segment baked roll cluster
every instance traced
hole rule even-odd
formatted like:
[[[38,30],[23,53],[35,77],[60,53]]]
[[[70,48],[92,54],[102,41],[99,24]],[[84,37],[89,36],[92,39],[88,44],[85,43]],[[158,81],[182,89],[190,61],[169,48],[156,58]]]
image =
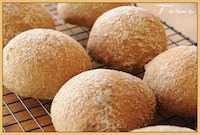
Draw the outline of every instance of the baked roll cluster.
[[[161,106],[164,110],[180,116],[196,118],[197,112],[197,46],[191,46],[177,47],[167,50],[167,38],[163,27],[158,18],[153,15],[147,10],[135,7],[128,3],[86,3],[62,3],[58,4],[58,14],[65,22],[83,26],[91,29],[86,50],[75,40],[69,36],[58,31],[54,30],[55,26],[53,19],[41,5],[37,4],[8,3],[3,5],[3,37],[3,46],[3,85],[13,92],[26,97],[32,97],[36,99],[53,99],[51,110],[51,118],[56,131],[63,132],[80,132],[84,131],[105,132],[127,131],[140,132],[194,132],[194,130],[186,128],[173,126],[164,126],[144,127],[149,125],[155,114],[157,105]],[[110,69],[92,69],[91,59],[97,62],[106,64]],[[138,78],[132,74],[145,67],[145,73],[143,79]]]

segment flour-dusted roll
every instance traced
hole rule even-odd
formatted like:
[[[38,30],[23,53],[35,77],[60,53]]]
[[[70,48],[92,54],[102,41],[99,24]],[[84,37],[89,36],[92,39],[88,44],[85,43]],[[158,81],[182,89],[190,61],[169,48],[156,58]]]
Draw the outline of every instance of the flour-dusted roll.
[[[33,29],[24,32],[20,34],[13,38],[3,50],[3,85],[10,90],[22,96],[43,99],[52,99],[63,84],[68,80],[74,76],[82,72],[91,68],[91,64],[90,59],[88,55],[82,46],[76,41],[67,35],[57,31],[49,29]]]
[[[108,11],[100,16],[96,21],[91,31],[87,47],[88,47],[89,53],[94,59],[95,61],[106,64],[112,68],[129,72],[133,72],[138,69],[140,69],[149,61],[157,55],[165,50],[166,50],[167,42],[166,35],[163,27],[158,18],[151,14],[146,10],[137,7],[131,6],[122,6]]]
[[[52,121],[56,131],[63,132],[69,132],[76,131],[80,132],[85,131],[95,131],[99,132],[110,131],[127,131],[145,126],[149,123],[154,115],[156,103],[154,94],[144,82],[140,79],[130,74],[123,72],[114,70],[104,69],[97,69],[84,72],[74,77],[64,84],[57,94],[53,100],[51,108],[51,115]]]
[[[54,29],[55,27],[54,21],[52,17],[50,15],[40,4],[32,3],[3,3],[3,46],[6,46],[9,41],[14,37],[20,33],[27,30],[35,28],[49,28]]]
[[[186,127],[182,127],[169,125],[158,125],[154,126],[151,126],[138,129],[131,131],[132,132],[195,132],[194,130]]]
[[[170,112],[178,115],[192,117],[196,117],[197,111],[197,47],[195,46],[179,46],[181,47],[176,47],[168,50],[160,54],[151,61],[145,66],[145,72],[143,80],[147,83],[147,84],[155,93],[157,97],[159,104],[165,109]]]
[[[65,22],[78,25],[84,26],[88,28],[92,28],[93,25],[95,21],[100,15],[109,10],[117,7],[122,6],[128,5],[131,3],[58,3],[57,7],[58,13],[59,16],[64,19]]]

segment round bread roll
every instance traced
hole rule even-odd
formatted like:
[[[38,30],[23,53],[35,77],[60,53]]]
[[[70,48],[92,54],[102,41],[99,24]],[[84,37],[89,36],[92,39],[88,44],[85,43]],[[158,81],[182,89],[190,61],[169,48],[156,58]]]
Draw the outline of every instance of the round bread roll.
[[[91,64],[90,59],[88,55],[82,46],[76,41],[67,35],[57,31],[50,29],[33,29],[24,32],[20,34],[13,38],[3,50],[3,85],[10,90],[22,96],[43,99],[52,99],[63,84],[68,80],[74,76],[82,72],[91,68]]]
[[[88,28],[92,28],[93,25],[96,20],[100,15],[109,10],[113,8],[115,8],[121,6],[129,5],[129,3],[58,3],[57,7],[58,13],[59,16],[64,19],[65,22],[78,25],[84,26]]]
[[[143,79],[148,85],[155,93],[157,97],[159,103],[163,108],[172,113],[182,116],[192,117],[196,117],[197,109],[197,47],[195,46],[182,46],[180,47],[176,47],[168,50],[162,53],[155,58],[146,65],[145,68],[146,71]]]
[[[159,19],[154,16],[147,11],[143,9],[137,7],[131,6],[123,6],[111,10],[105,13],[98,18],[95,23],[92,29],[89,37],[88,46],[89,54],[93,57],[95,61],[106,64],[111,67],[115,69],[122,70],[128,72],[133,72],[139,69],[143,68],[144,65],[158,54],[166,50],[167,42],[166,35],[163,27],[159,21]]]
[[[129,131],[137,128],[142,127],[148,124],[154,115],[155,111],[156,102],[154,93],[150,90],[142,80],[130,74],[123,72],[114,70],[104,69],[97,69],[84,72],[74,77],[64,84],[57,94],[53,100],[51,108],[51,115],[52,121],[56,131],[63,132],[72,132],[93,131],[101,132],[108,131]]]
[[[183,127],[174,126],[168,125],[157,125],[155,126],[151,126],[138,129],[131,131],[132,132],[195,132],[195,131],[189,128]]]
[[[55,27],[54,21],[47,11],[40,5],[35,3],[3,3],[3,46],[7,45],[8,42],[14,37],[20,33],[27,30],[35,28],[50,28],[54,29]]]

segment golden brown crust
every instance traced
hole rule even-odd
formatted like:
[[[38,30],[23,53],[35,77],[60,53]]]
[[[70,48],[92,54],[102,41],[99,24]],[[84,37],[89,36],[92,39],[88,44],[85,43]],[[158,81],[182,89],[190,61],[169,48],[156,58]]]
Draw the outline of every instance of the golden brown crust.
[[[134,129],[139,128],[148,124],[154,116],[156,103],[154,94],[146,85],[143,81],[136,77],[130,74],[123,72],[114,70],[104,69],[97,69],[84,72],[74,77],[67,82],[62,87],[56,95],[52,103],[51,110],[51,116],[53,124],[56,130],[61,132],[80,131],[96,131],[101,132],[110,131],[128,131]]]
[[[35,3],[3,3],[3,46],[6,46],[9,41],[14,37],[20,33],[29,29],[38,28],[50,28],[55,29],[55,26],[54,21],[47,11],[40,5]]]
[[[3,50],[3,82],[4,86],[13,92],[23,96],[36,98],[43,99],[52,99],[60,88],[67,80],[83,71],[87,70],[91,68],[91,64],[90,59],[88,55],[82,46],[76,41],[67,35],[57,31],[49,29],[33,29],[24,32],[20,34],[13,38]]]
[[[195,46],[180,46],[182,47],[178,47],[170,49],[162,53],[156,57],[145,66],[146,71],[143,79],[155,93],[161,106],[167,110],[168,111],[178,115],[192,117],[196,117],[197,109],[197,47]]]
[[[111,10],[105,13],[98,18],[93,27],[91,31],[88,43],[88,49],[91,56],[98,62],[104,63],[111,67],[115,69],[122,70],[129,72],[132,72],[143,67],[145,64],[158,54],[166,50],[166,46],[167,41],[164,29],[163,27],[157,18],[145,10],[132,6],[122,6],[124,7],[119,7]]]
[[[195,132],[195,131],[189,128],[185,127],[181,127],[169,125],[157,125],[155,126],[151,126],[138,129],[131,131],[132,132]]]
[[[57,10],[58,8],[58,15],[65,20],[65,22],[78,25],[84,26],[88,28],[92,28],[93,25],[95,21],[100,15],[109,10],[116,7],[122,6],[129,5],[129,3],[58,3]]]

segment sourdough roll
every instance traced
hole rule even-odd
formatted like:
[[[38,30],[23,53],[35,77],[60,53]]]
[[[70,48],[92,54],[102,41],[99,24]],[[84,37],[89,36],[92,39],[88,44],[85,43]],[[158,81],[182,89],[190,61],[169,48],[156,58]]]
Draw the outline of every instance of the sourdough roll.
[[[14,37],[20,33],[27,30],[35,28],[49,28],[54,29],[55,27],[54,21],[52,17],[49,14],[40,4],[32,3],[3,3],[3,46],[7,45],[8,42]]]
[[[149,123],[154,115],[156,103],[154,94],[142,80],[130,74],[123,72],[114,70],[104,69],[97,69],[84,72],[74,77],[64,84],[57,94],[53,100],[51,108],[51,115],[52,121],[56,131],[63,132],[74,132],[93,131],[97,132],[114,131],[127,131],[145,126]]]
[[[95,61],[106,64],[112,68],[129,72],[133,72],[138,69],[141,69],[149,61],[157,55],[165,50],[167,45],[166,46],[167,41],[165,32],[163,27],[158,18],[157,18],[151,14],[146,10],[137,7],[131,6],[123,6],[108,11],[99,17],[96,21],[91,31],[87,47],[89,51],[89,54],[93,57]]]
[[[196,117],[197,111],[197,47],[195,46],[179,46],[181,47],[176,47],[168,50],[162,53],[156,57],[145,66],[145,72],[143,80],[147,83],[147,85],[155,92],[158,101],[161,106],[162,107],[168,111],[175,114],[183,116],[192,117]]]
[[[186,127],[182,127],[169,125],[158,125],[154,126],[151,126],[138,129],[131,131],[132,132],[195,132],[194,130]]]
[[[76,41],[67,35],[57,31],[49,29],[33,29],[24,32],[20,34],[13,38],[3,50],[3,85],[7,88],[13,92],[18,94],[22,96],[43,99],[52,99],[63,84],[68,80],[74,76],[82,72],[91,68],[91,64],[90,59],[88,55],[82,46]]]
[[[65,22],[78,25],[84,26],[88,28],[92,28],[93,25],[95,21],[100,15],[109,10],[116,7],[122,6],[129,5],[129,3],[58,3],[57,7],[58,13],[59,16],[64,19]]]

